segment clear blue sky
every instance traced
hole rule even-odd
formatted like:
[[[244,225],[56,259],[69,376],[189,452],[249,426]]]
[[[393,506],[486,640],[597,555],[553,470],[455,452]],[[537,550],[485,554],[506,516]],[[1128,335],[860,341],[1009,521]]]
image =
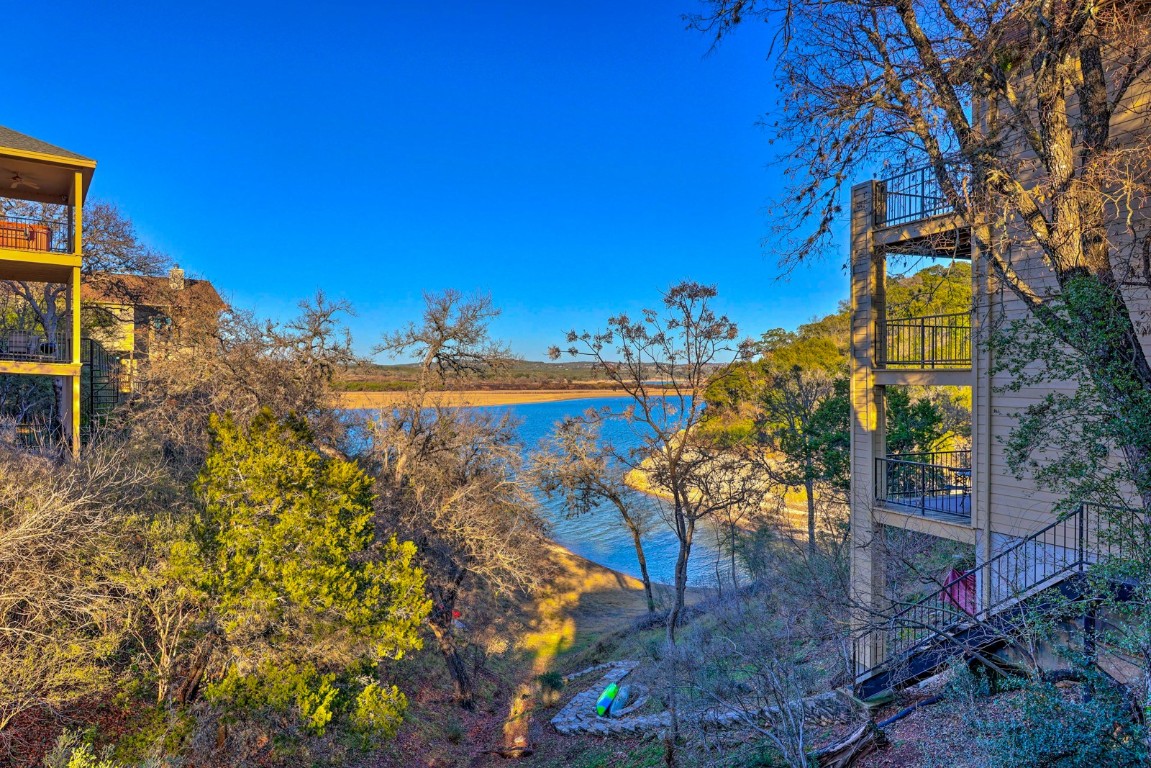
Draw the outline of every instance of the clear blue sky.
[[[317,289],[354,302],[359,316],[351,323],[359,349],[368,350],[380,332],[418,315],[422,291],[452,287],[489,292],[505,312],[494,329],[523,355],[536,359],[570,327],[594,329],[610,314],[654,304],[660,290],[683,278],[718,284],[722,306],[750,336],[831,311],[848,290],[839,257],[777,281],[776,253],[770,243],[770,203],[780,183],[767,133],[755,124],[772,107],[774,88],[765,56],[768,30],[751,25],[711,55],[706,37],[686,29],[680,15],[695,9],[694,0],[663,1],[365,3],[234,2],[97,4],[67,1],[15,4],[5,10],[7,38],[28,65],[7,80],[0,123],[99,160],[91,194],[118,202],[152,243],[170,253],[188,272],[210,278],[233,303],[280,318]]]

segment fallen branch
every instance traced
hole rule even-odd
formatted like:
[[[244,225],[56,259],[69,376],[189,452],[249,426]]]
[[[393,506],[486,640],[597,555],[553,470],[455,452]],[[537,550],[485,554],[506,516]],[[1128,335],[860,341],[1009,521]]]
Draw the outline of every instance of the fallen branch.
[[[820,768],[848,768],[861,758],[887,744],[886,735],[869,719],[846,738],[811,753]]]

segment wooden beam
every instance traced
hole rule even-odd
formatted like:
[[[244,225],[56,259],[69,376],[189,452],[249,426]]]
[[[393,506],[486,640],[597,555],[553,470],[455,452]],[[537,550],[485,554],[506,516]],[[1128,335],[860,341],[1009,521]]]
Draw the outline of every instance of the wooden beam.
[[[80,364],[4,360],[0,360],[0,374],[59,376],[80,376]]]
[[[874,369],[873,374],[876,385],[883,386],[952,386],[971,387],[974,382],[971,368],[962,369],[936,369],[900,370]]]
[[[906,514],[883,507],[881,503],[877,503],[874,512],[876,521],[887,526],[913,531],[972,545],[976,544],[976,532],[970,523],[954,522],[921,516],[913,514]]]

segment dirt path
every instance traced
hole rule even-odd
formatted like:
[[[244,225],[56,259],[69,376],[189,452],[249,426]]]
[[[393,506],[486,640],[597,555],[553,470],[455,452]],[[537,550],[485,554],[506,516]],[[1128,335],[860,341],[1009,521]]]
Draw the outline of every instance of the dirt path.
[[[551,557],[557,568],[557,574],[548,589],[538,596],[533,606],[534,615],[521,639],[521,645],[532,654],[530,663],[524,672],[503,722],[503,745],[506,750],[527,747],[531,718],[539,699],[538,676],[552,670],[557,656],[579,640],[624,628],[648,611],[641,581],[593,563],[557,546],[552,546]]]

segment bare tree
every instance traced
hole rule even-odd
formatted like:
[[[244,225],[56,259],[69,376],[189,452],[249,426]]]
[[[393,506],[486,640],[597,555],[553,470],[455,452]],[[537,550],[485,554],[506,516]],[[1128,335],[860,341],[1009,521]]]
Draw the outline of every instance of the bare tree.
[[[626,481],[627,467],[619,462],[617,449],[602,438],[600,424],[579,419],[566,419],[557,425],[551,438],[533,455],[530,475],[536,485],[550,498],[561,496],[570,515],[588,514],[604,503],[611,505],[632,537],[643,584],[649,613],[655,613],[655,602],[642,539],[650,531],[653,521],[653,511]]]
[[[725,316],[717,314],[710,304],[717,294],[715,287],[685,282],[672,286],[663,296],[663,312],[644,310],[641,320],[622,315],[609,318],[607,329],[595,333],[568,331],[566,349],[552,348],[553,360],[564,354],[593,361],[595,368],[622,389],[633,400],[625,415],[640,437],[640,446],[624,454],[617,452],[617,459],[631,468],[642,470],[653,489],[669,500],[668,522],[679,543],[674,576],[675,598],[667,623],[667,638],[674,645],[676,628],[684,607],[690,556],[698,522],[725,508],[756,502],[755,485],[746,473],[746,465],[730,450],[717,445],[712,438],[699,429],[704,409],[702,394],[709,381],[728,374],[731,364],[749,349],[737,343],[737,326]]]
[[[489,296],[480,294],[468,296],[455,289],[449,289],[441,293],[424,293],[425,308],[421,324],[410,323],[403,329],[385,334],[374,352],[396,357],[412,354],[417,358],[421,375],[421,389],[428,390],[471,377],[488,375],[505,367],[513,358],[510,347],[490,336],[489,323],[501,313]]]
[[[356,360],[343,319],[351,310],[345,302],[330,302],[319,292],[315,298],[300,302],[298,315],[284,323],[264,322],[249,313],[229,310],[217,317],[218,307],[198,309],[211,312],[210,318],[196,312],[182,319],[195,333],[155,344],[149,358],[142,362],[126,423],[140,444],[155,445],[179,475],[188,480],[199,470],[208,446],[207,420],[211,414],[231,413],[239,423],[246,423],[264,407],[282,418],[293,412],[307,417],[320,445],[329,450],[342,440],[345,424],[333,407],[332,379],[336,371]]]
[[[136,498],[146,491],[154,472],[129,460],[126,446],[108,443],[99,451],[88,452],[78,461],[63,465],[16,450],[0,447],[0,732],[18,713],[37,706],[53,710],[108,683],[108,670],[102,662],[117,649],[124,613],[112,577],[132,538],[124,526]]]
[[[83,216],[82,268],[87,273],[101,272],[140,275],[161,275],[171,267],[171,257],[146,243],[137,231],[134,222],[113,201],[91,200],[84,205]]]
[[[428,294],[423,323],[385,336],[381,349],[395,356],[415,352],[420,360],[421,386],[402,403],[377,413],[370,423],[368,457],[374,466],[378,483],[380,523],[417,544],[417,559],[426,576],[426,587],[433,604],[429,625],[453,682],[457,702],[466,708],[475,705],[474,681],[461,655],[457,608],[467,596],[478,599],[488,595],[511,595],[533,587],[547,574],[542,562],[543,525],[533,498],[516,477],[522,462],[522,448],[511,416],[445,405],[440,393],[467,377],[489,371],[509,357],[505,345],[490,338],[487,322],[498,314],[488,297],[465,297],[455,290],[440,294]]]
[[[900,167],[926,162],[943,196],[971,228],[973,240],[999,281],[1026,307],[1047,340],[1069,349],[1093,398],[1113,417],[1088,421],[1083,441],[1113,445],[1125,469],[1119,482],[1131,482],[1146,508],[1151,502],[1151,369],[1133,311],[1150,285],[1151,222],[1144,213],[1148,194],[1151,133],[1143,100],[1151,58],[1151,27],[1140,4],[1042,0],[894,0],[879,3],[850,0],[810,3],[793,0],[713,0],[693,22],[720,38],[746,19],[775,23],[778,34],[772,56],[786,91],[775,128],[789,150],[783,161],[797,185],[789,191],[787,227],[801,235],[787,259],[807,259],[830,244],[842,186],[859,172],[886,161]],[[1031,455],[1046,443],[1053,421],[1040,404],[1023,416]],[[1075,494],[1093,486],[1090,479],[1069,489]],[[1049,376],[1066,380],[1069,370],[1057,367]],[[1068,485],[1065,471],[1051,477]]]

